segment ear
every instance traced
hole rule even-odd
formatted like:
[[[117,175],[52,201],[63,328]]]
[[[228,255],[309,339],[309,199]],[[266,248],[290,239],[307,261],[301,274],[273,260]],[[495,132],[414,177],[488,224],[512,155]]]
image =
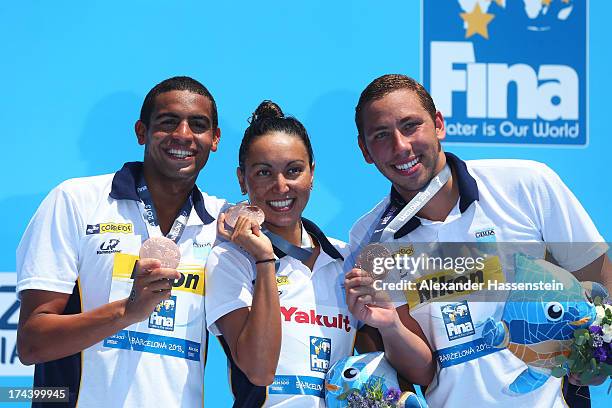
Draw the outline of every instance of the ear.
[[[365,138],[362,136],[358,136],[358,144],[363,156],[365,160],[368,164],[372,164],[374,162],[371,157],[369,153],[366,145]]]
[[[237,167],[236,172],[238,180],[240,186],[241,192],[247,192],[247,190],[244,175],[240,167]]]
[[[435,120],[436,138],[437,136],[438,140],[444,140],[446,133],[445,126],[445,122],[442,113],[439,111],[436,112]]]
[[[218,127],[213,130],[213,137],[211,146],[210,150],[214,152],[216,152],[220,141],[221,133],[221,129]]]
[[[146,126],[141,120],[137,120],[135,124],[135,131],[139,145],[145,145],[146,143],[146,130],[147,132]]]
[[[315,163],[314,161],[310,167],[311,173],[311,185],[313,184],[314,180]]]

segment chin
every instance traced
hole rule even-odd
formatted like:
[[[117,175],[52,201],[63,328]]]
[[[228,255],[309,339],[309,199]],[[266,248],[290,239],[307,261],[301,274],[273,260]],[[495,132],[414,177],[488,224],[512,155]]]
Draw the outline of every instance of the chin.
[[[276,213],[273,217],[269,217],[266,215],[265,223],[274,227],[281,228],[289,227],[300,221],[300,217],[293,217],[283,216],[279,217]]]

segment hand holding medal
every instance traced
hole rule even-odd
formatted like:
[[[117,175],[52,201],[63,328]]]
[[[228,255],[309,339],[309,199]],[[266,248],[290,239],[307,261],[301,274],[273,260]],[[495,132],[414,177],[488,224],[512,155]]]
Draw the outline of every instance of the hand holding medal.
[[[181,255],[178,247],[174,241],[165,237],[152,237],[144,242],[139,252],[140,260],[137,262],[133,277],[133,283],[126,307],[126,314],[128,321],[135,323],[147,319],[157,305],[161,302],[170,298],[173,282],[181,276],[176,270],[179,264]]]
[[[220,216],[218,223],[218,235],[235,243],[251,254],[256,261],[275,258],[271,242],[261,230],[261,226],[265,219],[265,214],[259,207],[246,203],[240,203],[229,208],[225,213]]]

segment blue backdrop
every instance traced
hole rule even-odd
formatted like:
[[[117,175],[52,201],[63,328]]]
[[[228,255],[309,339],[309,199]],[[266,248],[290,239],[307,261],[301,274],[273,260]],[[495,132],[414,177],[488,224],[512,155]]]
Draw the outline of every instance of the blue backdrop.
[[[376,203],[388,190],[388,184],[372,167],[365,164],[357,148],[353,114],[360,90],[375,77],[392,71],[420,77],[420,5],[418,1],[286,2],[233,2],[137,0],[126,2],[50,2],[28,0],[0,3],[0,31],[2,58],[0,77],[4,78],[0,114],[5,152],[1,161],[2,187],[0,194],[3,231],[0,240],[0,272],[15,272],[15,248],[31,215],[51,188],[68,178],[113,172],[125,161],[143,157],[132,128],[145,94],[157,82],[173,75],[191,75],[210,88],[218,103],[222,135],[220,147],[202,173],[197,183],[207,192],[233,200],[241,198],[235,176],[238,146],[248,118],[261,99],[272,99],[303,122],[311,135],[317,164],[315,189],[306,213],[331,235],[344,240],[353,221]],[[612,191],[605,181],[610,175],[608,154],[612,144],[605,127],[609,122],[608,99],[612,91],[609,75],[610,51],[609,17],[612,13],[612,2],[592,0],[589,12],[589,146],[579,148],[468,145],[445,146],[465,159],[492,158],[522,158],[543,161],[555,170],[579,198],[608,242],[612,240],[612,223],[608,214]],[[212,339],[206,372],[206,403],[212,406],[228,406],[230,399],[225,372],[225,359],[217,342]],[[9,359],[15,341],[11,328],[17,317],[14,313],[1,331],[0,376],[20,376],[0,378],[0,385],[30,385],[30,376]],[[599,404],[610,400],[601,386],[597,390]],[[4,297],[2,314],[10,306]]]

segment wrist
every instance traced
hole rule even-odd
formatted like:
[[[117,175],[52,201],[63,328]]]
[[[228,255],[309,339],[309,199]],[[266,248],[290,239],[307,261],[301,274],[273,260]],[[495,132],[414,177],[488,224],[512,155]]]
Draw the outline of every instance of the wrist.
[[[274,252],[270,252],[268,253],[258,254],[253,256],[254,259],[256,264],[265,263],[266,261],[270,262],[274,262],[276,260]]]
[[[137,321],[132,321],[129,311],[128,312],[130,300],[131,299],[127,298],[125,299],[119,300],[115,302],[117,305],[117,309],[114,315],[114,320],[119,329],[120,330],[131,325]]]
[[[378,328],[378,329],[382,337],[391,336],[395,336],[399,335],[403,331],[407,329],[400,320],[398,315],[396,314],[393,322],[386,326]]]

